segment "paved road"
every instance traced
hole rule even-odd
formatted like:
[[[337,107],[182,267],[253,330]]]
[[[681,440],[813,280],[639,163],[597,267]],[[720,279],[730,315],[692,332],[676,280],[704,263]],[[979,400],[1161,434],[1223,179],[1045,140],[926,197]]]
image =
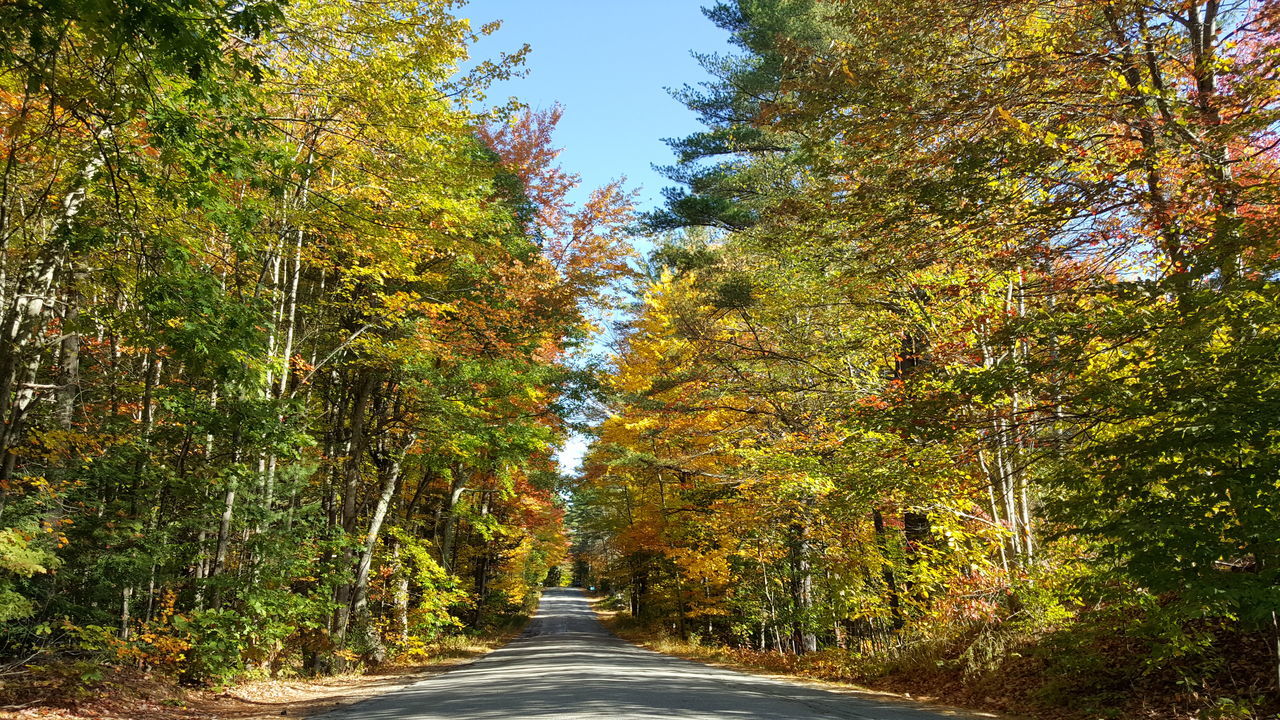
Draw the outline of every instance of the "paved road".
[[[949,716],[888,701],[875,700],[701,665],[635,647],[611,635],[595,618],[583,593],[573,589],[546,590],[539,611],[523,636],[478,661],[398,690],[324,715],[324,720],[475,720],[536,718],[629,720],[665,718],[757,720],[839,718],[866,720],[940,720]]]

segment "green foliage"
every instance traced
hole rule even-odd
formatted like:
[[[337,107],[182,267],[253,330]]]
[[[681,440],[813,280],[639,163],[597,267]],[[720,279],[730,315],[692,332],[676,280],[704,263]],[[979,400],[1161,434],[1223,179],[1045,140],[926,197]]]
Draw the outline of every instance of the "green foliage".
[[[191,681],[221,683],[234,678],[244,670],[243,648],[249,644],[249,636],[256,629],[253,620],[242,613],[229,609],[214,609],[195,613],[189,618],[175,618],[175,627],[189,638],[191,660],[184,669],[183,676]]]
[[[177,361],[201,367],[214,380],[232,385],[253,383],[265,369],[257,359],[265,355],[267,337],[262,325],[267,319],[267,307],[253,299],[228,295],[217,278],[204,273],[191,272],[186,263],[178,261],[172,269],[149,279],[142,288],[142,309],[155,333],[153,342],[168,349]]]
[[[460,580],[441,567],[433,555],[429,544],[395,527],[388,533],[402,557],[401,573],[406,575],[416,590],[413,595],[421,599],[409,609],[410,632],[412,636],[428,641],[435,640],[448,631],[464,626],[451,611],[470,600],[470,594],[464,589]]]
[[[529,582],[562,560],[565,545],[552,452],[564,435],[572,394],[591,379],[567,366],[566,349],[591,334],[585,314],[624,270],[631,196],[614,184],[581,209],[564,199],[575,182],[553,166],[550,193],[511,154],[518,149],[554,158],[549,131],[514,150],[488,130],[515,110],[482,108],[484,86],[516,71],[523,52],[462,67],[480,35],[448,0],[383,3],[249,2],[221,8],[194,0],[183,5],[50,3],[0,7],[0,131],[11,152],[0,176],[5,233],[0,269],[0,496],[0,652],[6,660],[69,653],[178,675],[192,682],[226,683],[242,674],[324,672],[385,659],[387,643],[435,640],[494,622],[488,615],[530,602]]]
[[[61,563],[49,547],[42,547],[48,544],[47,538],[31,523],[0,530],[0,586],[0,622],[7,623],[31,616],[35,610],[29,598],[20,593],[21,581],[37,574],[48,573]]]
[[[1138,289],[1091,314],[1088,323],[1103,322],[1096,343],[1108,343],[1119,337],[1138,338],[1122,351],[1098,356],[1080,380],[1079,401],[1093,420],[1093,427],[1053,478],[1055,513],[1098,541],[1099,555],[1119,572],[1158,594],[1172,593],[1182,617],[1237,617],[1255,627],[1270,623],[1280,569],[1280,523],[1272,509],[1280,499],[1273,479],[1280,470],[1274,426],[1279,414],[1280,289],[1273,283],[1242,283],[1223,292],[1202,292],[1168,301],[1157,289]]]

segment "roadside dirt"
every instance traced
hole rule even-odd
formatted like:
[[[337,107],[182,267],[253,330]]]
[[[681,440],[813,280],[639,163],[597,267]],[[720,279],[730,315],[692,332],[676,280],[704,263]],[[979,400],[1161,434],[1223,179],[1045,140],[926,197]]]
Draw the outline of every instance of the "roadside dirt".
[[[931,711],[942,716],[970,719],[989,718],[993,720],[1030,720],[1026,716],[990,709],[963,708],[947,703],[950,698],[891,688],[875,688],[856,683],[789,671],[779,666],[745,662],[711,648],[675,642],[667,638],[656,638],[638,629],[624,627],[619,622],[621,612],[603,608],[604,596],[590,598],[593,610],[597,617],[615,635],[629,642],[654,651],[706,665],[794,683],[863,698],[879,698],[906,703],[910,706]]]
[[[449,650],[430,664],[388,667],[371,674],[253,681],[222,690],[198,690],[181,688],[167,678],[143,673],[122,671],[109,678],[103,689],[94,696],[75,702],[37,700],[29,706],[0,709],[0,720],[275,720],[282,717],[307,718],[397,689],[472,661],[507,642],[511,637],[505,636]]]

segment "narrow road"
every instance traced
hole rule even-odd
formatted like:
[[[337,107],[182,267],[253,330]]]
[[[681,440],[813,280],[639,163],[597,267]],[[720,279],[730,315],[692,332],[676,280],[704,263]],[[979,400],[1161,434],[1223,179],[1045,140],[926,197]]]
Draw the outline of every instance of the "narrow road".
[[[474,663],[421,681],[406,688],[323,715],[324,720],[475,720],[536,718],[625,720],[666,718],[759,720],[837,718],[868,720],[941,720],[949,716],[886,700],[877,700],[706,666],[635,647],[611,635],[596,619],[582,591],[574,589],[548,589],[528,630],[513,642]]]

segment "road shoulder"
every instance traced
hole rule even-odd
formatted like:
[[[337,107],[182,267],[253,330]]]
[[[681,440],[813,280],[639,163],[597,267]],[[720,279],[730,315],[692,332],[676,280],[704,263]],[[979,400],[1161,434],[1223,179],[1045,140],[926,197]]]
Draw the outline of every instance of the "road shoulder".
[[[92,699],[70,707],[50,704],[0,710],[0,720],[138,720],[277,720],[281,718],[309,718],[391,693],[426,679],[473,663],[509,642],[523,632],[525,624],[516,629],[492,637],[475,639],[439,650],[423,664],[387,666],[372,673],[250,681],[220,690],[196,690],[180,688],[170,679],[150,674],[123,672]]]
[[[618,613],[601,608],[602,596],[589,597],[590,605],[598,620],[616,637],[632,645],[658,653],[707,666],[826,691],[855,698],[899,705],[904,709],[926,711],[961,720],[1031,720],[1023,716],[960,708],[938,703],[932,698],[912,696],[908,694],[877,690],[850,683],[832,681],[801,675],[781,673],[746,664],[711,658],[683,650],[677,645],[660,642],[641,633],[621,628],[617,621]]]

